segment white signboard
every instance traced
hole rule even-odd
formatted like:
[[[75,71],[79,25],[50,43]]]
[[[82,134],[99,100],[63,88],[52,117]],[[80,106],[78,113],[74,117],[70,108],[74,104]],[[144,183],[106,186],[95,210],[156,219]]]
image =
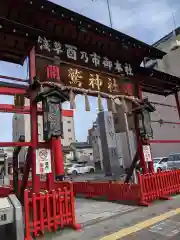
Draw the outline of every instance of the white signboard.
[[[51,153],[49,149],[46,149],[40,148],[36,150],[36,174],[45,174],[50,173],[52,172],[51,163]]]
[[[145,162],[151,162],[152,160],[150,146],[148,145],[143,145],[143,150],[144,158]]]

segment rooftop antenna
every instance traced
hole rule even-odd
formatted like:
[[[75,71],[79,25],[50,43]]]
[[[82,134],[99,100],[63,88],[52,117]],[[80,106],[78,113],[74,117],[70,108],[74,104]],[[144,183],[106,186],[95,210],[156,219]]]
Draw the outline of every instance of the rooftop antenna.
[[[107,5],[108,9],[109,19],[111,29],[113,25],[112,23],[112,19],[110,5],[109,0],[106,0]],[[92,0],[93,3],[95,0]]]
[[[175,18],[173,13],[172,11],[173,24],[173,28],[172,35],[173,33],[172,38],[173,42],[171,48],[170,46],[170,51],[176,50],[176,49],[180,47],[180,43],[178,40],[177,42],[176,29],[176,25]]]
[[[112,20],[111,12],[109,0],[105,0],[107,1],[108,12],[109,16],[110,25],[111,29],[113,27]]]
[[[172,11],[173,24],[173,36],[176,42],[176,24],[174,14]]]

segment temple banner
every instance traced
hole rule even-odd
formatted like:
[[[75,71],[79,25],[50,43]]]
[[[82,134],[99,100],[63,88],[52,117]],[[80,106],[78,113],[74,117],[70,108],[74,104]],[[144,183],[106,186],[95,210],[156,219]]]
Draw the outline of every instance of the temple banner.
[[[66,86],[77,87],[77,95],[78,93],[78,88],[81,89],[94,90],[99,92],[103,92],[116,95],[127,95],[131,96],[134,95],[134,84],[126,77],[122,77],[101,72],[97,72],[90,69],[85,68],[65,63],[54,64],[53,60],[39,57],[36,57],[36,65],[37,75],[41,82],[48,81],[53,81],[62,84]]]
[[[86,67],[100,71],[113,73],[118,75],[121,76],[130,76],[130,77],[134,76],[133,69],[133,67],[127,62],[121,62],[117,59],[110,59],[106,56],[102,56],[98,53],[94,52],[90,52],[84,51],[73,45],[66,44],[62,44],[61,42],[54,40],[55,41],[50,40],[45,37],[43,37],[39,36],[37,43],[36,50],[37,53],[44,56],[54,57],[59,58],[62,62],[66,62]]]

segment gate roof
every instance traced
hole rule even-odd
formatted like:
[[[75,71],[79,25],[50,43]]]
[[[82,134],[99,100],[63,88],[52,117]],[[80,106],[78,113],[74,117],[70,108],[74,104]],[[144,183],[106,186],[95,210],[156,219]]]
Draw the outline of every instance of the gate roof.
[[[117,59],[121,62],[129,62],[136,70],[137,68],[136,74],[139,80],[142,82],[143,90],[159,94],[167,95],[178,89],[180,85],[180,79],[167,74],[152,70],[139,67],[144,58],[147,57],[153,59],[161,59],[166,53],[116,30],[110,28],[85,17],[72,11],[45,0],[0,0],[0,60],[21,64],[22,65],[30,50],[36,43],[38,36],[43,36],[70,44],[75,45],[85,51],[95,52],[101,55],[106,56],[113,60]],[[138,79],[134,75],[134,79]]]

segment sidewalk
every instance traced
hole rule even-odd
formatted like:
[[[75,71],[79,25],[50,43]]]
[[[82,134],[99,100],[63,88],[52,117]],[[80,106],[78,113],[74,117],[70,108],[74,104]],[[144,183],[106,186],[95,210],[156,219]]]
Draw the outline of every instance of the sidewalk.
[[[85,220],[85,216],[79,212],[79,221],[81,216],[83,215],[82,220],[84,217],[84,228],[79,232],[74,231],[70,230],[63,230],[60,234],[59,232],[55,234],[50,235],[46,235],[43,239],[48,240],[61,240],[59,239],[68,240],[103,240],[104,237],[121,230],[129,227],[133,226],[138,223],[155,217],[169,211],[180,207],[180,196],[168,201],[159,201],[148,207],[136,207],[129,211],[122,212],[123,207],[121,204],[119,207],[119,213],[113,215],[109,218],[105,219],[101,219],[102,221],[86,224],[88,221]],[[152,231],[149,231],[154,225],[149,228],[141,230],[143,231],[134,233],[134,235],[129,235],[123,238],[125,240],[133,239],[134,240],[144,240],[145,236],[145,231],[148,235],[147,240],[157,240],[166,239],[166,236],[158,233],[152,233]],[[102,212],[106,210],[104,203],[100,202],[100,209],[102,209]],[[109,240],[118,240],[118,238],[109,238]],[[174,217],[180,219],[180,215],[176,215],[178,216]],[[172,219],[166,219],[168,220],[175,221],[172,217]],[[84,207],[85,209],[87,205],[85,203]],[[112,208],[116,207],[112,204]],[[154,234],[158,234],[158,237],[154,235]],[[95,202],[92,200],[85,200],[90,201]],[[80,205],[80,201],[78,206],[84,206]],[[176,222],[178,226],[178,221],[176,221]],[[177,238],[171,238],[174,240]],[[169,229],[171,228],[169,225]],[[83,210],[80,211],[83,212]],[[77,215],[78,217],[78,212]]]
[[[75,203],[77,224],[78,223],[80,223],[82,227],[82,231],[87,228],[91,226],[98,225],[100,222],[120,216],[122,216],[126,213],[135,211],[140,207],[134,206],[130,206],[117,203],[108,202],[104,201],[98,201],[90,199],[78,198],[77,198]],[[48,233],[41,239],[51,240],[49,239],[59,240],[60,236],[64,238],[67,234],[73,235],[73,236],[77,234],[77,232],[73,230],[69,229],[66,229],[61,232],[54,233],[50,234]]]
[[[105,220],[112,218],[115,216],[119,216],[131,211],[135,211],[138,207],[134,206],[130,206],[116,203],[99,201],[94,200],[90,199],[83,199],[78,198],[80,199],[76,199],[76,214],[77,222],[81,224],[82,228],[83,227],[98,223]]]

